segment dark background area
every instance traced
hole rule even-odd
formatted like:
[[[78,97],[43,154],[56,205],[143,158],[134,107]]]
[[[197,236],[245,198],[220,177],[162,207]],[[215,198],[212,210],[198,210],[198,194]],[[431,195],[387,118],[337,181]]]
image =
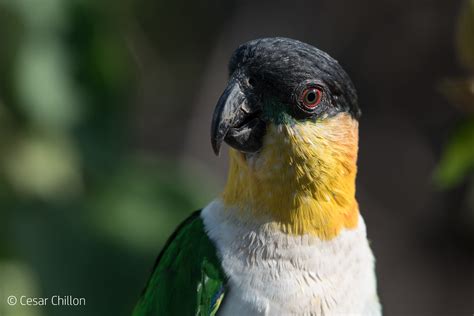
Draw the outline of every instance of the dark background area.
[[[213,108],[226,83],[228,57],[239,44],[258,37],[283,36],[298,39],[326,51],[343,65],[358,89],[361,108],[358,197],[376,259],[380,295],[385,315],[471,315],[474,311],[474,250],[473,119],[474,99],[466,99],[467,108],[450,98],[453,84],[448,78],[464,78],[474,71],[459,51],[460,16],[474,17],[474,2],[430,0],[408,1],[383,0],[347,1],[182,1],[158,0],[116,1],[8,0],[0,2],[0,316],[39,315],[129,315],[146,281],[159,250],[176,225],[194,210],[203,207],[220,192],[226,178],[227,156],[215,157],[210,147],[209,128]],[[86,298],[86,307],[10,307],[5,302],[9,295],[47,297],[58,294]]]

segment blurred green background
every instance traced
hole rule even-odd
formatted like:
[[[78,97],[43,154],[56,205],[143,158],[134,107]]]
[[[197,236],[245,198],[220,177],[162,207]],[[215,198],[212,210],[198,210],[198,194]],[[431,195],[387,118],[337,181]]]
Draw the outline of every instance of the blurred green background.
[[[166,239],[180,221],[217,195],[225,180],[226,158],[213,158],[208,139],[211,111],[225,84],[227,58],[239,43],[261,36],[287,36],[313,43],[340,60],[359,88],[362,109],[359,196],[378,264],[380,292],[388,315],[471,314],[474,310],[474,176],[474,1],[421,1],[409,5],[395,1],[304,1],[270,2],[138,0],[105,1],[69,0],[0,0],[0,316],[79,315],[129,315],[148,276],[155,258]],[[86,307],[10,307],[5,303],[8,295],[40,297],[67,295],[86,298]]]

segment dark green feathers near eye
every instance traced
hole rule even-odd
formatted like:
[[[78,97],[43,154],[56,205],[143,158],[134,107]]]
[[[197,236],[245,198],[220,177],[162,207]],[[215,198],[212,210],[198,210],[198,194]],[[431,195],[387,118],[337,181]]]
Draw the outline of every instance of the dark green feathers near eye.
[[[215,315],[217,311],[225,293],[225,280],[219,260],[216,255],[216,249],[205,232],[200,212],[196,212],[181,225],[170,238],[158,258],[150,279],[142,295],[133,312],[133,316],[170,315],[184,316],[189,315]]]

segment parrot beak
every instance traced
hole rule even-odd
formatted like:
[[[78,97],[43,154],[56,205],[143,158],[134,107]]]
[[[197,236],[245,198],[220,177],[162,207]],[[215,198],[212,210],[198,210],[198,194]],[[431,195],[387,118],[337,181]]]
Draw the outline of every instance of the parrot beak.
[[[256,152],[262,147],[263,139],[265,132],[265,124],[261,117],[261,109],[257,106],[251,103],[242,89],[238,80],[233,78],[229,81],[228,85],[219,99],[213,114],[211,129],[211,141],[212,147],[216,155],[219,155],[221,145],[223,140],[232,147],[244,153],[252,153]]]

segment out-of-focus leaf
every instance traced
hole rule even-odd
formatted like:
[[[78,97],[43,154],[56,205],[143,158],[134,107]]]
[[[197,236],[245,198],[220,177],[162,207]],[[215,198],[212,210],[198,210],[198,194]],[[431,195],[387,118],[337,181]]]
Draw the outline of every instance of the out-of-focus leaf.
[[[447,97],[451,104],[457,107],[462,111],[468,113],[474,113],[474,78],[469,79],[447,79],[441,82],[440,87],[440,91]]]
[[[21,98],[21,105],[25,112],[30,118],[35,125],[50,129],[64,129],[69,127],[74,124],[78,120],[80,112],[80,106],[79,102],[80,98],[71,81],[69,62],[63,50],[53,42],[44,39],[40,41],[29,42],[22,48],[21,53],[18,57],[17,76],[17,86],[18,94]]]
[[[462,111],[471,115],[470,120],[457,128],[442,156],[440,163],[435,171],[435,180],[439,187],[444,188],[449,188],[458,184],[473,173],[474,169],[474,120],[471,116],[474,112],[474,77],[462,78],[446,79],[440,83],[439,89],[447,98],[453,106],[457,107]],[[458,56],[462,66],[471,71],[474,71],[474,0],[467,0],[462,10],[458,20],[456,39]]]
[[[42,316],[41,309],[35,306],[22,306],[19,301],[22,296],[31,297],[41,297],[39,294],[38,283],[33,271],[26,265],[24,263],[12,261],[0,261],[0,316]],[[7,300],[10,296],[14,296],[18,300],[15,305],[9,305]]]
[[[453,134],[450,142],[444,152],[439,165],[435,173],[435,179],[438,185],[443,188],[447,188],[455,186],[468,176],[470,176],[474,170],[474,121],[472,119],[459,127],[457,129]]]
[[[80,113],[81,96],[74,84],[72,76],[71,61],[68,55],[67,47],[62,43],[61,36],[65,26],[69,3],[61,0],[45,0],[41,2],[41,6],[36,5],[35,1],[29,0],[5,0],[0,5],[15,14],[21,22],[23,29],[16,54],[12,62],[14,70],[11,76],[13,80],[7,84],[12,84],[14,97],[13,103],[19,103],[12,105],[21,109],[22,115],[29,119],[36,126],[40,125],[44,129],[62,129],[70,127],[77,121]]]
[[[69,197],[78,193],[81,187],[81,179],[79,167],[79,162],[74,148],[68,140],[60,137],[55,138],[51,137],[43,137],[39,135],[30,135],[20,140],[5,153],[3,164],[4,171],[10,184],[19,192],[28,196],[33,196],[51,200],[63,199]]]
[[[463,66],[472,71],[474,71],[474,0],[468,0],[465,5],[458,20],[457,39],[457,48],[460,61]]]

